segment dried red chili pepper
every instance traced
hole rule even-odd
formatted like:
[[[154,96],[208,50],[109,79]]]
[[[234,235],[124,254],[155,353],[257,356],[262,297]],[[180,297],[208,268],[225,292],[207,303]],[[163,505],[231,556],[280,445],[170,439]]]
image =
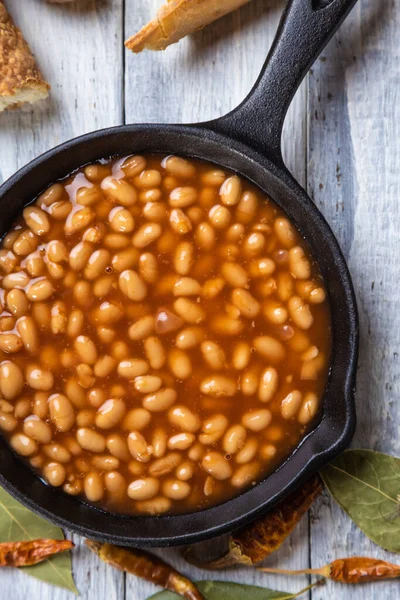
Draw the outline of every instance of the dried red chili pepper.
[[[0,567],[8,566],[15,567],[31,566],[45,560],[50,556],[70,549],[74,547],[74,544],[68,540],[37,539],[32,541],[10,542],[0,543]]]
[[[264,568],[259,568],[260,571],[271,573],[294,575],[312,574],[319,575],[329,579],[343,583],[352,584],[396,578],[400,578],[400,566],[381,560],[365,557],[352,557],[350,558],[338,559],[329,564],[317,569],[287,570]]]
[[[105,562],[121,570],[145,579],[163,587],[189,600],[205,600],[203,595],[193,583],[172,567],[157,557],[142,550],[122,547],[106,543],[102,543],[91,540],[85,540],[86,545],[94,552]]]
[[[237,564],[251,566],[261,561],[277,550],[294,529],[300,520],[323,489],[323,485],[319,476],[315,476],[297,489],[268,513],[265,517],[260,518],[231,534],[229,541],[228,551],[220,558],[206,562],[199,557],[201,550],[201,545],[189,546],[184,552],[185,558],[192,564],[204,569],[221,569]]]

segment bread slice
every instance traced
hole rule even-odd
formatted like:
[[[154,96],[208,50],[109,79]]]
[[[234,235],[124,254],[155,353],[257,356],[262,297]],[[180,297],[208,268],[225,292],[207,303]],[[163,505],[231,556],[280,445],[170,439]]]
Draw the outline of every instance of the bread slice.
[[[171,44],[178,42],[181,38],[199,29],[245,4],[250,0],[168,0],[159,10],[155,19],[150,22],[137,33],[128,39],[125,43],[126,47],[136,53],[140,52],[144,49],[155,50],[162,50]]]
[[[15,108],[25,103],[33,103],[48,96],[49,85],[43,78],[36,64],[33,56],[19,29],[15,26],[2,1],[0,0],[0,112],[8,108]]]

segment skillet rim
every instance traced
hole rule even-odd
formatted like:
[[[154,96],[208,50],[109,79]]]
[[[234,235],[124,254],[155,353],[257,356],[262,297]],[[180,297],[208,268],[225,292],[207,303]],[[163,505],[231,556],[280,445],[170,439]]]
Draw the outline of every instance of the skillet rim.
[[[189,152],[183,143],[178,152],[162,146],[156,150],[160,153],[175,153],[217,163],[214,159],[190,150],[197,146],[210,144],[226,158],[248,162],[246,172],[220,161],[221,166],[238,172],[254,183],[265,193],[271,193],[248,174],[255,169],[260,179],[264,176],[285,192],[287,198],[293,196],[300,211],[305,210],[313,225],[322,232],[326,245],[334,259],[334,268],[342,286],[342,300],[345,304],[348,321],[347,360],[340,387],[344,402],[340,414],[333,405],[326,406],[326,400],[331,392],[331,374],[323,400],[322,419],[278,469],[261,482],[233,499],[206,510],[178,515],[155,517],[132,517],[105,512],[68,496],[46,485],[25,465],[28,476],[35,479],[34,484],[27,490],[22,482],[9,482],[9,476],[4,475],[4,454],[8,454],[9,462],[22,465],[5,442],[0,439],[0,482],[4,489],[26,506],[43,517],[69,530],[84,536],[125,545],[160,547],[187,544],[210,538],[240,527],[264,513],[344,449],[350,443],[356,424],[354,396],[359,338],[358,318],[355,294],[346,262],[334,235],[325,219],[304,190],[283,165],[278,165],[246,144],[212,130],[212,122],[192,125],[154,124],[123,125],[99,130],[71,139],[51,149],[34,159],[11,176],[0,188],[0,207],[10,193],[32,175],[32,171],[46,166],[47,162],[70,152],[74,161],[73,151],[88,144],[106,143],[108,137],[129,136],[144,136],[145,143],[154,144],[157,138],[173,138],[177,136],[189,144]],[[137,530],[135,523],[145,529],[150,529],[150,534],[136,536],[126,533],[113,533],[107,522],[115,520],[130,524]],[[321,261],[316,252],[315,243],[309,242],[314,235],[298,224],[286,206],[274,197],[271,198],[285,211],[307,241],[317,262],[321,267]],[[56,506],[51,510],[30,495],[53,496]],[[93,520],[102,531],[82,523],[81,511],[93,513]],[[267,491],[267,499],[249,509],[246,501],[260,495],[261,490]],[[5,231],[20,210],[15,201],[6,207],[10,216]],[[48,176],[49,183],[53,183],[75,169],[66,168],[59,174]],[[331,412],[333,417],[342,419],[338,427],[331,429],[327,417]],[[60,514],[60,503],[71,509],[72,520]],[[113,150],[109,155],[101,151],[95,153],[98,159],[117,155]],[[289,471],[300,460],[302,467],[289,478]],[[276,491],[268,494],[268,484],[273,478]],[[30,202],[45,186],[31,195],[20,206]],[[191,521],[203,521],[203,526],[192,526],[185,530]],[[163,529],[163,524],[167,524],[168,535],[154,535]],[[95,159],[93,155],[84,162],[77,160],[77,168]],[[336,325],[332,317],[332,330],[334,334]],[[279,478],[284,480],[282,485],[276,483]],[[322,269],[326,285],[326,269]],[[333,362],[336,341],[332,350]],[[138,146],[130,151],[139,152]],[[142,152],[156,152],[148,149]],[[217,524],[209,525],[216,520]]]

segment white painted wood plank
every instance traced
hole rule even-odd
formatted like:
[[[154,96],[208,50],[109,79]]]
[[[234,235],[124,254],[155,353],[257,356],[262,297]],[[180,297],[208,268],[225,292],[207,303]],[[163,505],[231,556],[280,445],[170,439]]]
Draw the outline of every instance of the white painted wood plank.
[[[8,7],[29,43],[46,78],[52,86],[50,98],[34,105],[0,114],[0,182],[10,176],[15,170],[46,150],[68,139],[92,130],[121,123],[122,117],[122,6],[120,0],[83,0],[66,5],[52,5],[42,0],[24,0],[20,2],[6,1]]]
[[[122,123],[122,6],[119,0],[86,0],[66,6],[50,5],[41,0],[26,0],[17,3],[9,0],[7,4],[18,25],[23,31],[46,77],[52,86],[50,99],[17,111],[0,114],[0,182],[37,155],[67,139],[98,128]],[[120,600],[124,597],[124,575],[100,562],[83,544],[83,539],[73,536],[77,547],[73,553],[73,568],[75,581],[83,599]],[[47,585],[25,575],[20,571],[8,569],[2,571],[0,577],[1,592],[0,597],[12,600],[25,600],[29,598],[44,600],[70,600],[74,597],[72,593]]]
[[[398,398],[400,390],[398,286],[399,276],[400,184],[399,169],[400,75],[398,67],[400,52],[397,36],[400,24],[400,4],[393,2],[377,4],[371,0],[362,0],[317,64],[310,79],[309,174],[309,191],[328,219],[340,241],[348,260],[358,298],[361,328],[361,340],[357,396],[358,426],[353,445],[400,455]],[[351,555],[367,555],[397,562],[399,558],[380,549],[367,539],[332,501],[326,497],[315,504],[311,526],[311,564],[316,567],[340,557]],[[346,588],[329,586],[313,592],[313,600],[326,599],[336,592],[342,598],[356,600],[382,600],[400,596],[397,582]]]
[[[324,60],[316,65],[311,83],[310,111],[323,110],[327,119],[310,122],[309,189],[333,226],[347,255],[359,295],[364,340],[360,365],[359,392],[359,444],[398,453],[398,418],[395,401],[398,396],[398,359],[394,354],[398,340],[395,285],[398,275],[397,229],[399,188],[397,139],[399,118],[398,50],[395,34],[399,27],[400,11],[393,3],[388,5],[389,15],[379,6],[379,19],[371,17],[372,3],[364,2],[336,40],[341,40],[342,50],[334,41]],[[4,178],[36,154],[74,134],[121,121],[121,106],[113,82],[118,82],[118,53],[121,32],[102,3],[98,5],[100,13],[89,21],[87,13],[78,17],[87,20],[79,35],[89,38],[78,64],[73,68],[71,54],[76,56],[76,9],[56,8],[58,27],[50,43],[32,32],[47,21],[38,2],[34,3],[36,21],[32,18],[33,2],[25,0],[24,11],[16,4],[13,9],[33,46],[48,78],[64,85],[53,90],[54,101],[19,113],[0,116],[0,148],[7,148],[6,158],[1,151],[0,170]],[[257,2],[164,53],[126,57],[127,121],[186,121],[207,119],[224,113],[238,103],[251,86],[260,67],[278,16],[278,2],[273,2],[268,11]],[[340,555],[362,553],[385,557],[355,529],[336,507],[324,500],[315,507],[312,525],[312,562],[316,566]],[[74,566],[82,598],[123,598],[121,579],[83,551],[78,551]],[[297,177],[304,178],[304,90],[296,99],[286,130],[285,156]],[[62,600],[68,596],[63,592],[38,584],[19,573],[1,575],[2,588],[12,600],[29,597]],[[268,563],[295,568],[308,565],[307,521],[303,520],[295,535]],[[223,574],[224,578],[257,583],[283,589],[298,589],[303,582],[266,577],[241,569]],[[340,598],[379,598],[396,597],[394,585],[386,584],[379,587],[340,588]],[[80,71],[82,57],[93,55],[107,72],[107,85],[98,90],[99,75],[84,88],[77,76],[90,71],[88,64]],[[143,7],[139,15],[136,2],[127,7],[127,33],[131,33],[149,18],[154,5]],[[141,600],[154,591],[154,587],[128,576],[126,597]],[[322,599],[334,593],[334,587],[314,592],[314,598]],[[60,37],[68,41],[68,60],[62,56]],[[193,577],[205,575],[178,562],[179,566]],[[339,162],[331,158],[337,147],[343,148]],[[380,240],[379,250],[374,254],[370,239]],[[371,32],[367,20],[377,24],[377,30]],[[76,95],[79,110],[73,109]],[[115,50],[115,56],[109,55],[111,45]],[[112,5],[114,16],[119,11]],[[321,90],[321,103],[316,99]]]
[[[125,82],[126,122],[166,122],[189,123],[215,118],[231,110],[247,95],[259,73],[274,35],[283,4],[277,0],[272,0],[267,3],[255,1],[199,32],[162,52],[133,55],[127,51],[125,62],[126,68]],[[218,579],[272,587],[278,589],[296,591],[308,584],[306,577],[296,580],[280,577],[269,577],[254,570],[242,568],[226,571],[208,572],[191,567],[179,556],[178,551],[164,550],[158,553],[193,579]],[[291,108],[285,126],[284,154],[288,165],[304,185],[305,179],[305,85],[297,95]],[[268,565],[297,569],[308,566],[308,521],[306,516],[293,535],[275,555],[269,559]],[[139,3],[135,0],[126,0],[126,14],[125,35],[130,35],[137,30],[154,15],[161,2],[155,0],[145,3]],[[156,591],[155,585],[128,576],[126,582],[126,597],[135,600],[143,600]]]
[[[143,52],[137,56],[126,50],[125,93],[127,123],[143,122],[188,123],[217,118],[235,107],[249,92],[259,73],[273,38],[281,13],[283,3],[279,0],[270,0],[266,3],[255,0],[239,10],[217,21],[200,31],[161,52]],[[292,105],[285,125],[284,152],[288,165],[300,181],[304,184],[305,162],[305,109],[305,86],[302,86]],[[144,3],[133,0],[126,0],[125,37],[139,30],[156,12],[162,0],[154,0]]]
[[[227,581],[270,588],[277,590],[296,592],[308,585],[306,577],[291,578],[265,574],[258,572],[255,568],[239,567],[216,571],[209,571],[190,566],[182,556],[179,549],[163,549],[155,551],[158,555],[194,581],[199,580]],[[264,562],[265,566],[280,568],[297,569],[306,568],[308,564],[308,519],[306,515],[294,533],[282,546],[277,552]],[[128,575],[126,579],[126,598],[133,600],[144,600],[160,589],[150,583],[132,576]]]

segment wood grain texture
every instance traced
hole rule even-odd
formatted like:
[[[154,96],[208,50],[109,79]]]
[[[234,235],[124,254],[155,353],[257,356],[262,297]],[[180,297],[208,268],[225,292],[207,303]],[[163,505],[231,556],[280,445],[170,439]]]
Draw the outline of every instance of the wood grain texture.
[[[119,0],[85,0],[69,5],[50,5],[42,0],[6,1],[9,9],[28,41],[47,79],[52,85],[50,100],[12,112],[0,114],[0,183],[29,161],[46,150],[68,139],[92,130],[121,123],[123,114],[122,97],[122,78],[123,66],[122,5]],[[83,541],[74,535],[74,541],[77,545],[73,553],[73,568],[75,581],[83,599],[120,600],[124,597],[124,575],[103,564],[86,548],[82,545]],[[75,596],[71,593],[39,582],[16,570],[7,569],[0,573],[0,598],[11,600],[24,600],[28,598],[44,600],[71,600]]]
[[[400,418],[398,404],[400,384],[398,292],[399,268],[400,179],[399,172],[400,73],[398,69],[399,45],[395,34],[400,24],[400,5],[392,1],[378,5],[371,0],[363,0],[355,9],[315,66],[309,81],[309,119],[308,184],[309,192],[330,223],[342,246],[349,264],[358,299],[361,330],[361,340],[357,392],[358,425],[353,446],[379,450],[400,456],[399,434]],[[396,557],[378,548],[363,535],[333,502],[324,497],[312,509],[311,534],[311,561],[314,568],[344,555],[367,555],[396,562]],[[330,598],[335,592],[347,600],[373,600],[399,597],[399,589],[397,581],[379,586],[371,584],[348,588],[328,586],[312,593],[315,600]]]
[[[153,53],[147,52],[137,55],[127,52],[125,67],[125,106],[126,122],[195,122],[215,118],[234,108],[247,94],[257,78],[275,33],[282,9],[282,2],[278,0],[254,1],[162,52]],[[307,584],[307,579],[289,580],[283,577],[269,577],[256,571],[243,568],[221,571],[211,574],[188,566],[179,556],[177,551],[163,550],[158,553],[194,579],[206,579],[211,576],[218,579],[272,587],[284,590],[298,590]],[[306,124],[305,85],[297,95],[288,115],[285,130],[285,155],[289,166],[304,185],[305,179],[305,130]],[[278,554],[267,561],[270,566],[284,565],[293,569],[306,567],[308,563],[308,521],[306,517]],[[126,37],[142,26],[156,11],[160,0],[152,0],[146,3],[139,3],[135,0],[126,0],[126,10],[125,33]],[[127,575],[126,584],[126,597],[136,600],[144,600],[155,590],[152,584]]]
[[[285,124],[284,155],[292,172],[307,189],[331,224],[349,262],[359,301],[362,337],[357,399],[359,424],[355,445],[400,454],[399,429],[400,417],[396,402],[399,395],[399,321],[397,308],[399,271],[400,177],[399,173],[400,103],[399,43],[400,5],[394,0],[377,5],[373,0],[362,0],[333,40],[294,99]],[[274,34],[283,4],[281,0],[257,0],[163,52],[135,55],[123,51],[122,41],[153,16],[162,0],[85,0],[68,6],[51,6],[40,0],[8,0],[9,8],[27,38],[47,79],[53,84],[50,101],[0,116],[0,182],[39,153],[67,139],[94,129],[123,122],[193,122],[220,116],[240,102],[255,81]],[[394,560],[392,556],[376,548],[325,495],[313,508],[310,524],[306,517],[281,549],[265,563],[269,566],[292,568],[318,566],[340,556],[363,554]],[[74,575],[82,600],[144,600],[157,590],[153,585],[117,572],[99,562],[75,535]],[[44,585],[16,571],[9,570],[0,572],[1,597],[11,599],[72,600],[73,594]],[[350,587],[328,585],[311,593],[312,600],[384,600],[398,597],[398,583]],[[243,568],[211,574],[216,578],[257,584],[284,590],[298,590],[307,583],[306,578],[292,579],[265,575]],[[159,551],[192,578],[207,578],[209,574],[187,566],[176,551]]]
[[[7,0],[6,4],[17,24],[23,32],[46,78],[52,85],[49,99],[15,111],[2,113],[0,120],[0,182],[36,156],[68,139],[92,130],[121,123],[123,114],[122,97],[123,50],[122,23],[123,8],[119,0],[82,0],[66,5],[50,5],[42,0],[22,0],[18,2]]]

